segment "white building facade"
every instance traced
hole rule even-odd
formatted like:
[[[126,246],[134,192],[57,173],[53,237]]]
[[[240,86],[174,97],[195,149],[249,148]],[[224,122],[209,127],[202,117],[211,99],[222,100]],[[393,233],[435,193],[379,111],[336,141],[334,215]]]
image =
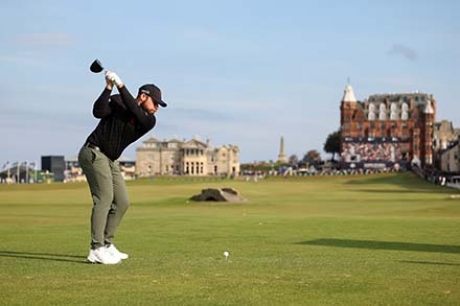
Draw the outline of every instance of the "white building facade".
[[[136,176],[143,177],[157,175],[180,175],[199,176],[216,175],[235,176],[239,175],[240,170],[239,155],[239,148],[234,145],[225,145],[221,147],[213,148],[209,140],[205,143],[197,139],[179,141],[178,139],[164,140],[159,140],[155,137],[151,137],[142,143],[142,146],[136,149]]]
[[[444,150],[441,152],[440,157],[440,167],[442,172],[451,173],[460,173],[460,143],[459,141],[455,141],[449,146]]]

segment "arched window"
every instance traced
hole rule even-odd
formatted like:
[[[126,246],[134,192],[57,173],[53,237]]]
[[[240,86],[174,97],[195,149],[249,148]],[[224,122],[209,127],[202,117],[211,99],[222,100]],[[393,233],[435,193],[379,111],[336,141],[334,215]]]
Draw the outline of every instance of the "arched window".
[[[375,120],[375,105],[372,103],[369,104],[368,115],[368,120]]]
[[[373,112],[369,112],[368,116],[368,120],[375,120],[375,113]]]
[[[390,120],[398,120],[398,114],[397,105],[396,103],[392,103],[390,109]]]
[[[408,118],[408,108],[409,110],[407,103],[403,103],[402,106],[401,119],[403,120],[407,120]]]
[[[386,120],[387,116],[386,115],[386,105],[383,103],[381,103],[379,107],[379,120]]]

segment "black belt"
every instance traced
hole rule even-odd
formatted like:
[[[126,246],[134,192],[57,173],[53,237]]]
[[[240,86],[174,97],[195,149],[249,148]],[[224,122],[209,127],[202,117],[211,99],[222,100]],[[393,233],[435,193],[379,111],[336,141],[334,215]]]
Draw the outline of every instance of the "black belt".
[[[86,147],[94,149],[98,151],[101,151],[101,149],[97,146],[89,142],[88,142],[84,144],[84,147]]]

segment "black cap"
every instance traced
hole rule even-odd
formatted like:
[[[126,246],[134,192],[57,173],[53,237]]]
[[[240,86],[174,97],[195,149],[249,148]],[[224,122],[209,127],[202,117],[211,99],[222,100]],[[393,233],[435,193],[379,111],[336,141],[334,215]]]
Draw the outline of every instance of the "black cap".
[[[167,105],[162,99],[161,91],[156,85],[152,84],[145,84],[139,88],[139,92],[138,93],[139,95],[143,93],[151,97],[155,103],[156,103],[163,107],[166,107]]]

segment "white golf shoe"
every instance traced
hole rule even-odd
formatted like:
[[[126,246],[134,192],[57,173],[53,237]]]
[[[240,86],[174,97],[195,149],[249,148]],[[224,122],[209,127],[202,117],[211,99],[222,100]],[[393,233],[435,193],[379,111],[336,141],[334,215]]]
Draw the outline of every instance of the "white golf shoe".
[[[124,260],[129,258],[129,255],[125,253],[121,252],[116,248],[114,244],[111,244],[107,246],[107,250],[109,254],[120,259],[120,260]]]
[[[121,262],[120,258],[109,253],[107,248],[105,246],[95,249],[90,249],[89,256],[88,254],[87,260],[92,263],[109,264],[117,264]]]

